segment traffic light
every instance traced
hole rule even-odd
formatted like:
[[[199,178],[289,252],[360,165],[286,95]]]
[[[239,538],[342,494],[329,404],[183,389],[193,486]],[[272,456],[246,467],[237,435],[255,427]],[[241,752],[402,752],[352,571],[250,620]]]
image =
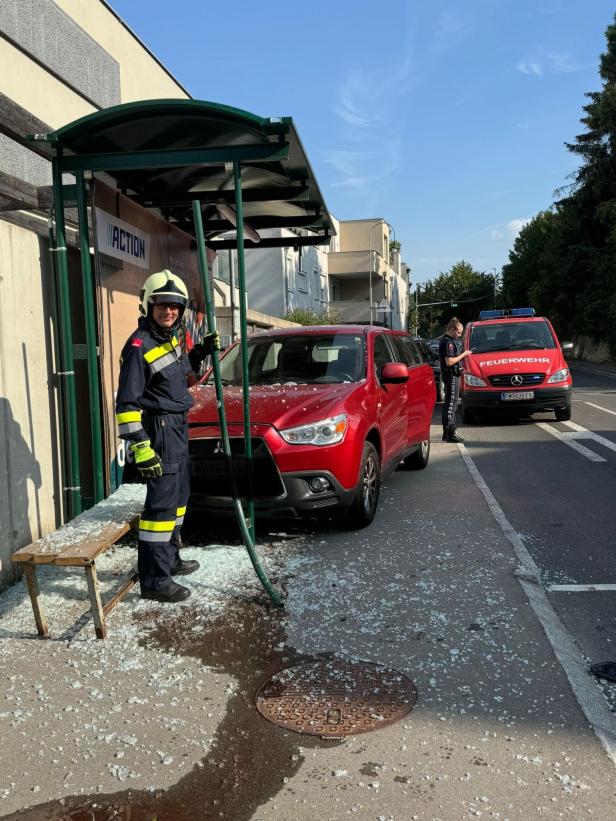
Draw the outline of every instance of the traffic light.
[[[458,303],[456,302],[451,302],[450,304],[452,308],[456,308],[458,307]]]

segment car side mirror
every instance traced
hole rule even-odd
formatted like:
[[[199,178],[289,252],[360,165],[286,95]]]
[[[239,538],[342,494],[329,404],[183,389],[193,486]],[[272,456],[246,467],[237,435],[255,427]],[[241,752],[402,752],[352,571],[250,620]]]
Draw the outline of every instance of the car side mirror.
[[[574,343],[572,342],[566,342],[561,345],[563,351],[573,351],[574,349]]]
[[[408,367],[402,363],[387,363],[383,366],[380,377],[381,384],[397,384],[407,382],[409,378]]]

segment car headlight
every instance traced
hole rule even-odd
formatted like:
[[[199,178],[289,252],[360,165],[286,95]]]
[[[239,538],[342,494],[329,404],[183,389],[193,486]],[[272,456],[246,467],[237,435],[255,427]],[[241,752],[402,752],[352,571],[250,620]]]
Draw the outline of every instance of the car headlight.
[[[464,380],[465,384],[470,386],[477,387],[486,387],[487,383],[482,379],[467,372],[464,372]]]
[[[285,441],[290,444],[305,444],[323,446],[335,444],[343,440],[347,427],[347,418],[346,414],[341,414],[334,417],[318,421],[314,423],[299,426],[281,430],[280,434]]]
[[[569,375],[569,369],[565,368],[558,371],[551,375],[547,381],[549,383],[553,383],[565,381]]]

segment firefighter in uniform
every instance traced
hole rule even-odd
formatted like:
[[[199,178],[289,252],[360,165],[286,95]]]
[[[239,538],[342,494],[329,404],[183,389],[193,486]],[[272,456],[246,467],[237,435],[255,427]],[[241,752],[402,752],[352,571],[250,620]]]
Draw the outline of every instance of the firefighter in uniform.
[[[174,582],[172,577],[192,573],[199,568],[198,562],[181,560],[179,552],[181,530],[189,494],[187,413],[194,402],[187,388],[196,381],[195,374],[205,357],[219,347],[218,334],[207,334],[202,344],[195,345],[187,356],[182,351],[177,336],[188,301],[188,292],[182,280],[170,271],[166,270],[148,276],[140,294],[140,317],[137,330],[130,335],[122,351],[119,384],[116,401],[116,417],[120,437],[126,441],[136,470],[147,482],[145,506],[139,522],[138,567],[142,598],[166,602],[177,602],[188,598],[191,590]]]
[[[456,433],[456,413],[458,404],[460,372],[459,362],[470,355],[471,351],[466,350],[459,354],[455,341],[462,335],[464,325],[454,316],[448,324],[446,331],[439,343],[439,355],[441,371],[444,384],[444,399],[442,415],[443,436],[442,440],[448,442],[461,442],[465,441]]]

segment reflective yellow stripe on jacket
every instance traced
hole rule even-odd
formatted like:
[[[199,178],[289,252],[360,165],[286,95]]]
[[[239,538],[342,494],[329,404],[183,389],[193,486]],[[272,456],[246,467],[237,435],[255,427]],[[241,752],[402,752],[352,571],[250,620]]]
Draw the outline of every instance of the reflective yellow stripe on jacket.
[[[120,436],[123,437],[142,429],[141,416],[141,411],[137,410],[138,411],[128,411],[116,414],[116,420]]]
[[[144,359],[150,366],[153,373],[158,372],[176,361],[181,356],[181,352],[177,338],[174,336],[170,341],[148,351],[144,355]]]

